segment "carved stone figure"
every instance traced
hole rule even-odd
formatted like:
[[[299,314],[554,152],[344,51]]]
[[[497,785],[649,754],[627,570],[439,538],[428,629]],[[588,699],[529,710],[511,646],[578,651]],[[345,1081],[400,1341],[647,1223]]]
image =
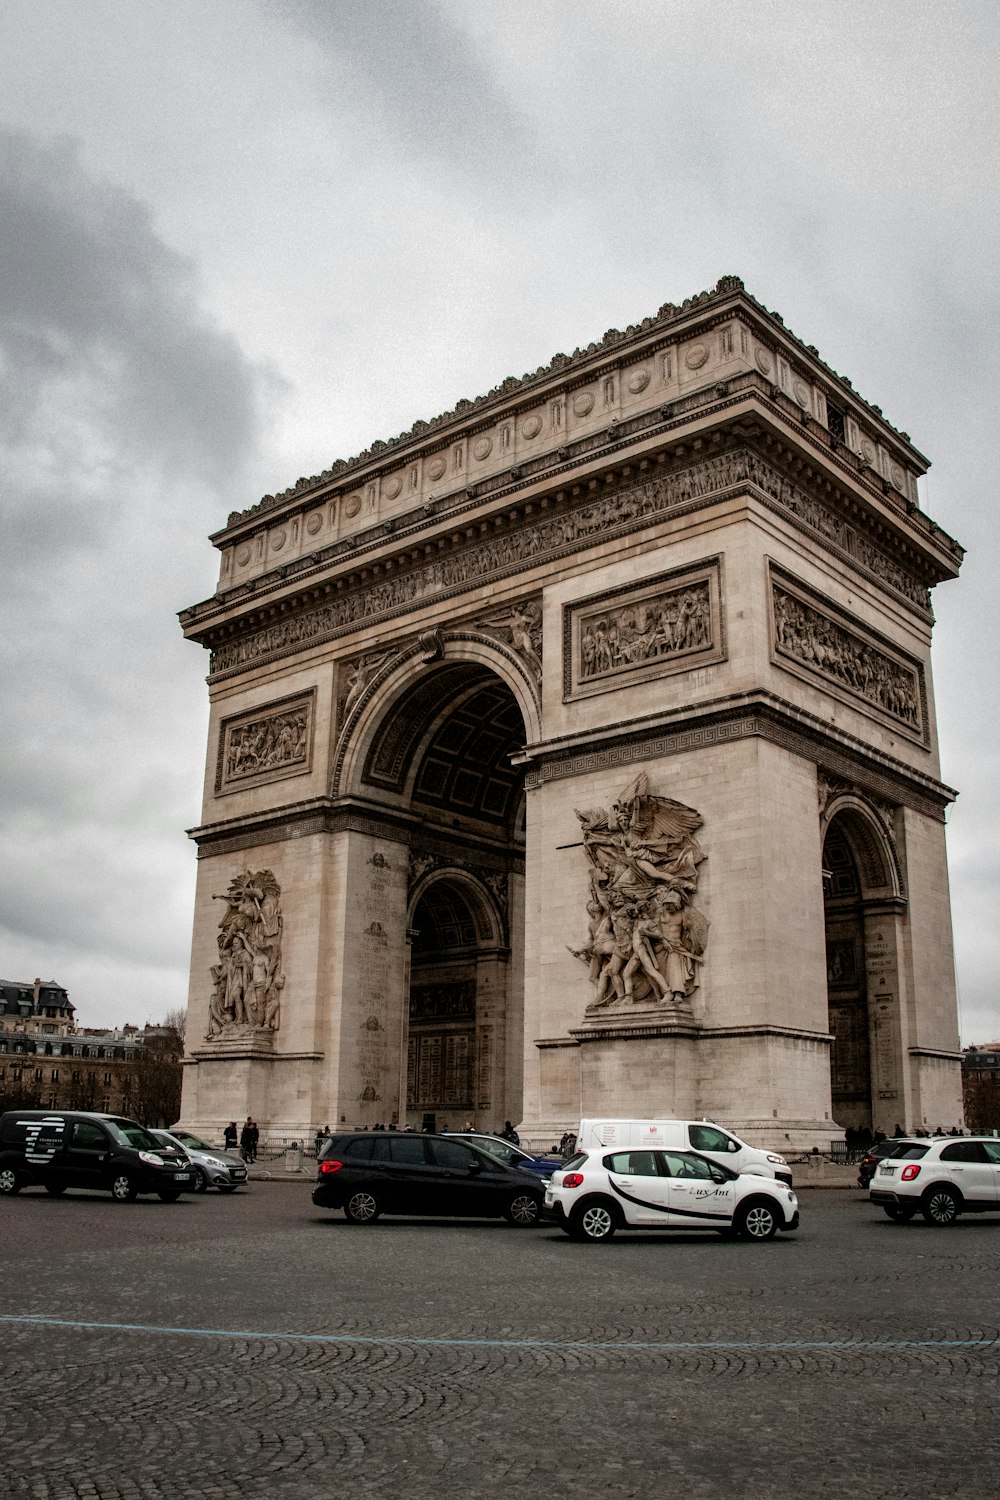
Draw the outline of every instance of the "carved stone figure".
[[[346,693],[339,705],[339,722],[342,726],[360,698],[368,684],[377,672],[395,653],[394,649],[379,653],[367,653],[351,663],[348,668],[346,678]]]
[[[485,618],[479,622],[480,627],[502,636],[525,661],[537,682],[542,678],[542,613],[540,604],[533,599],[525,603],[513,605],[506,611]]]
[[[585,852],[591,868],[591,896],[588,903],[589,939],[585,948],[569,950],[585,964],[596,992],[587,1008],[588,1015],[606,1007],[631,1003],[660,1004],[687,1008],[707,940],[709,922],[691,902],[698,886],[698,867],[705,857],[694,835],[703,822],[698,812],[670,799],[650,795],[644,772],[626,787],[610,809],[578,810]]]
[[[229,782],[305,763],[307,759],[309,722],[309,706],[302,704],[288,711],[269,715],[234,726],[229,730],[225,753],[225,780]]]
[[[213,992],[209,1005],[208,1040],[276,1031],[280,1023],[280,995],[285,982],[281,969],[281,942],[283,923],[280,907],[280,888],[271,871],[245,871],[233,878],[226,894],[212,898],[228,903],[218,933],[219,962],[212,967]]]

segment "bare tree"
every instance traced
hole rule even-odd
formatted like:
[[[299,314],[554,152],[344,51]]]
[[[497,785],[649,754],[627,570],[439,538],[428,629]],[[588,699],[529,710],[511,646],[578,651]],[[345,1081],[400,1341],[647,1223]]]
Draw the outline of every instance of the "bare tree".
[[[181,1086],[181,1048],[179,1040],[167,1034],[147,1036],[141,1045],[136,1047],[128,1074],[123,1080],[122,1107],[124,1113],[151,1127],[166,1127],[176,1121],[180,1112]]]
[[[186,1038],[187,1007],[174,1007],[167,1012],[163,1022],[164,1027],[169,1028],[175,1031],[183,1044]]]

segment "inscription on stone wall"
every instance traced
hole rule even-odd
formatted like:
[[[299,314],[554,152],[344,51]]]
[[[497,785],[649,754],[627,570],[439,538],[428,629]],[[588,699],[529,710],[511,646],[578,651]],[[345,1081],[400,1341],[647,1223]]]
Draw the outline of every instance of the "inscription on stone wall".
[[[732,487],[748,483],[828,543],[869,570],[878,580],[926,612],[930,608],[927,588],[870,539],[846,522],[833,508],[805,492],[770,462],[746,448],[712,457],[665,476],[615,487],[599,498],[564,504],[554,516],[513,527],[485,540],[458,547],[434,561],[408,565],[401,561],[395,574],[373,585],[360,583],[343,589],[336,599],[220,644],[212,653],[211,674],[228,673],[264,657],[289,652],[413,608],[425,602],[573,551],[583,545],[638,528],[666,513]]]
[[[358,942],[358,966],[355,984],[358,1014],[363,1018],[356,1034],[354,1051],[355,1075],[358,1081],[357,1103],[371,1107],[363,1112],[363,1118],[389,1124],[398,1113],[398,1060],[400,1004],[400,957],[390,944],[387,931],[393,930],[395,909],[392,859],[378,851],[366,862],[364,884],[357,894],[362,904],[363,925]]]
[[[835,606],[826,603],[820,608],[810,596],[782,580],[772,577],[773,648],[777,660],[818,676],[907,728],[911,733],[922,738],[926,737],[926,719],[921,670],[918,664],[891,653],[857,622],[845,623],[834,617]]]
[[[216,779],[216,793],[222,793],[310,771],[313,732],[314,694],[311,692],[274,703],[265,707],[224,720],[221,727]]]
[[[564,693],[567,698],[579,697],[724,658],[723,632],[720,611],[719,562],[715,559],[699,568],[662,575],[641,588],[623,587],[567,607],[564,612]]]

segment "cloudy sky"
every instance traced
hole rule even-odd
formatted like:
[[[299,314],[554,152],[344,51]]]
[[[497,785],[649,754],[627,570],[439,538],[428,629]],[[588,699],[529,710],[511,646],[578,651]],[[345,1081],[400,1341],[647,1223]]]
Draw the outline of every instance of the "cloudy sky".
[[[212,0],[0,0],[0,464],[3,524],[0,974],[55,977],[69,989],[84,1025],[157,1019],[185,1000],[195,860],[183,830],[198,821],[207,711],[205,654],[182,641],[174,612],[213,591],[216,555],[205,539],[230,512],[547,360],[735,273],[934,460],[923,504],[970,551],[961,580],[937,591],[936,681],[945,780],[962,791],[948,821],[963,1041],[1000,1036],[1000,790],[997,786],[994,454],[998,363],[998,104],[989,66],[1000,29],[996,0],[844,0],[808,5],[762,0]]]

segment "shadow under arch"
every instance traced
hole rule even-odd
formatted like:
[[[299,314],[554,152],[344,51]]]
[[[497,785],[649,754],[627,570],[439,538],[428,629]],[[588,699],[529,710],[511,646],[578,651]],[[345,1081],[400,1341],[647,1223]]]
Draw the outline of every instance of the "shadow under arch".
[[[477,873],[456,865],[441,865],[418,877],[410,892],[407,917],[408,929],[413,932],[418,930],[418,912],[423,902],[440,888],[456,891],[465,903],[473,920],[476,946],[483,950],[506,951],[509,942],[506,917],[495,895]]]
[[[361,794],[367,781],[370,789],[373,756],[389,725],[400,731],[392,753],[383,755],[383,766],[394,765],[394,773],[378,777],[384,788],[403,792],[401,766],[412,768],[433,729],[433,715],[422,709],[408,715],[407,706],[416,707],[419,696],[442,711],[491,678],[503,684],[520,712],[523,745],[541,738],[541,716],[538,684],[529,667],[511,647],[473,631],[434,632],[430,646],[423,638],[380,662],[348,710],[338,732],[329,788],[333,797]]]

